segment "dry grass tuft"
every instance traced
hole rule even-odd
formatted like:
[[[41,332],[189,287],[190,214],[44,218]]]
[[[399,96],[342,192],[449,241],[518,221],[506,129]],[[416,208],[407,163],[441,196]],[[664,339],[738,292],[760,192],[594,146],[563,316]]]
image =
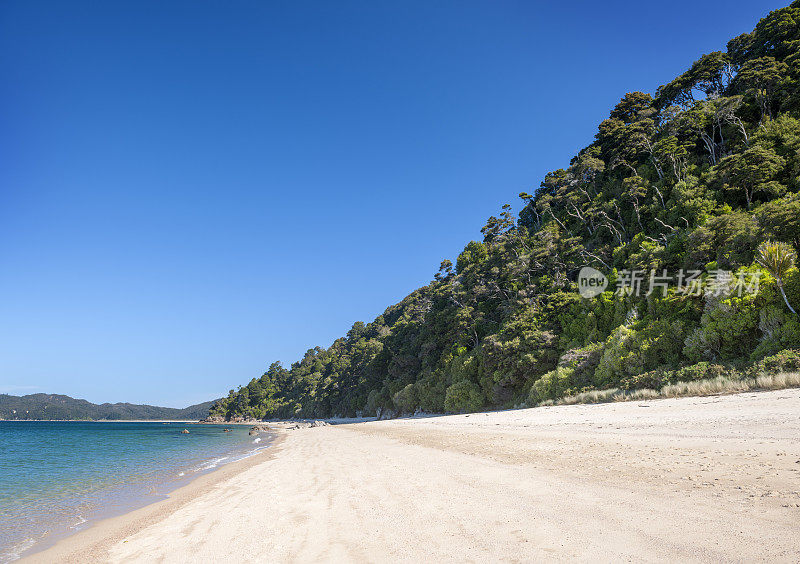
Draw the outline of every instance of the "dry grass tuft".
[[[659,391],[651,389],[640,389],[627,393],[624,401],[636,401],[641,400],[656,399],[660,397]]]
[[[616,388],[586,392],[566,397],[556,401],[549,400],[539,405],[568,405],[594,403],[605,403],[615,401],[638,401],[651,399],[724,394],[734,393],[752,390],[775,390],[796,387],[800,387],[800,372],[787,372],[770,375],[763,374],[754,378],[733,378],[721,376],[717,378],[672,384],[665,386],[660,390],[646,389],[627,391]]]
[[[766,375],[758,376],[755,380],[757,387],[765,389],[781,389],[800,386],[800,372],[790,372],[788,373],[781,373],[774,375]]]
[[[752,388],[750,380],[738,380],[721,376],[713,379],[701,380],[689,382],[680,382],[675,384],[664,386],[661,391],[661,396],[666,397],[700,396],[724,393],[734,393],[748,390]]]

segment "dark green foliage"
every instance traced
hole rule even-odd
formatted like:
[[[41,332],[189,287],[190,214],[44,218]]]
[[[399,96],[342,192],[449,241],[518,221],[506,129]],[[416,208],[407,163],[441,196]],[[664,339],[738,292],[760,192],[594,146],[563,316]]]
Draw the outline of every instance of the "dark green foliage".
[[[444,406],[446,411],[459,413],[464,412],[471,412],[479,410],[483,405],[483,397],[478,386],[471,382],[463,380],[454,384],[447,388]]]
[[[757,335],[758,313],[751,296],[717,299],[712,296],[706,300],[706,308],[700,320],[700,326],[693,330],[686,339],[683,351],[688,359],[698,361],[703,360],[732,359],[746,357],[757,343]]]
[[[460,274],[466,270],[470,265],[478,265],[486,260],[488,255],[485,245],[481,242],[471,241],[467,245],[462,253],[458,257],[456,263],[456,272]]]
[[[414,384],[408,384],[394,395],[393,399],[395,406],[399,412],[406,413],[410,413],[414,411],[419,404],[418,397]]]
[[[562,356],[559,361],[559,367],[568,368],[572,370],[572,380],[576,388],[584,389],[591,386],[592,377],[603,355],[604,349],[603,343],[596,342],[581,348],[568,350]]]
[[[729,269],[735,269],[744,265],[748,265],[753,261],[755,249],[760,239],[759,224],[753,215],[742,212],[733,212],[711,218],[689,234],[685,264],[689,268],[702,268],[710,262],[716,262],[719,267]]]
[[[790,194],[785,197],[768,202],[759,207],[755,212],[755,217],[761,230],[759,238],[763,240],[768,239],[790,242],[796,248],[800,248],[800,194]]]
[[[484,240],[469,242],[454,263],[444,260],[431,283],[417,290],[367,325],[360,322],[327,349],[315,348],[287,369],[274,363],[265,374],[217,403],[211,413],[226,417],[308,417],[472,410],[539,402],[586,390],[619,387],[631,389],[712,377],[734,365],[740,368],[786,349],[800,347],[800,319],[791,311],[800,305],[800,276],[789,260],[777,277],[760,257],[759,247],[768,239],[775,248],[797,250],[800,237],[800,1],[761,19],[754,31],[729,41],[727,50],[704,55],[683,74],[658,89],[655,96],[640,92],[627,93],[599,126],[595,141],[573,158],[569,165],[547,174],[535,194],[520,193],[524,207],[516,218],[507,204],[480,229]],[[619,295],[613,291],[624,270],[654,271],[688,269],[762,275],[758,294],[684,296],[672,289],[647,295]],[[575,279],[583,265],[600,269],[610,280],[609,290],[590,300],[579,297]]]

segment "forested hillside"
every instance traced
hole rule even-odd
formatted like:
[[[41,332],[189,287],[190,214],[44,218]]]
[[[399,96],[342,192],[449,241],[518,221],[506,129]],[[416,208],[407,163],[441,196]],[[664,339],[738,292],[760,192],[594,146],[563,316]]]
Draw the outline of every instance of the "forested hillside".
[[[215,404],[211,414],[226,417],[320,417],[358,414],[463,411],[536,403],[588,390],[649,387],[725,373],[741,373],[796,362],[796,354],[785,350],[800,348],[800,278],[795,261],[800,239],[800,0],[761,19],[753,32],[731,39],[726,50],[703,55],[688,70],[651,94],[640,92],[627,93],[599,126],[595,141],[572,159],[568,167],[548,173],[534,194],[520,194],[525,208],[515,217],[508,204],[482,228],[483,240],[469,242],[454,263],[445,259],[434,279],[366,325],[360,322],[328,348],[314,347],[288,369],[275,362],[264,375]],[[582,297],[577,282],[582,266],[592,266],[607,276],[608,288],[594,298]]]
[[[62,395],[40,393],[21,396],[0,394],[0,419],[7,420],[143,420],[155,419],[197,420],[205,417],[214,402],[211,401],[181,409],[124,403],[115,403],[94,404],[84,400]]]

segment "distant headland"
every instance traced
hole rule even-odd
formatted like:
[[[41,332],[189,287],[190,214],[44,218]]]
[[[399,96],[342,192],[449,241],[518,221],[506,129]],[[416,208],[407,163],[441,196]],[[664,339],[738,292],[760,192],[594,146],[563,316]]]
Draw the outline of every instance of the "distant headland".
[[[182,409],[156,406],[125,403],[112,403],[95,404],[83,399],[77,399],[65,395],[39,393],[21,396],[0,394],[0,420],[82,420],[86,421],[99,420],[198,420],[207,417],[210,407],[216,402],[214,400],[190,406]]]

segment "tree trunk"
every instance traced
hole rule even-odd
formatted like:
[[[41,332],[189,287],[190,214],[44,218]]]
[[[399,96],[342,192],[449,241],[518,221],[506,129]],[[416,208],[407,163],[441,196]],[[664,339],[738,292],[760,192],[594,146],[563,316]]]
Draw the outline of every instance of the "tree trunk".
[[[781,282],[778,286],[784,300],[787,306],[793,314],[797,315],[797,313],[790,303],[789,302],[783,288],[783,284]]]

